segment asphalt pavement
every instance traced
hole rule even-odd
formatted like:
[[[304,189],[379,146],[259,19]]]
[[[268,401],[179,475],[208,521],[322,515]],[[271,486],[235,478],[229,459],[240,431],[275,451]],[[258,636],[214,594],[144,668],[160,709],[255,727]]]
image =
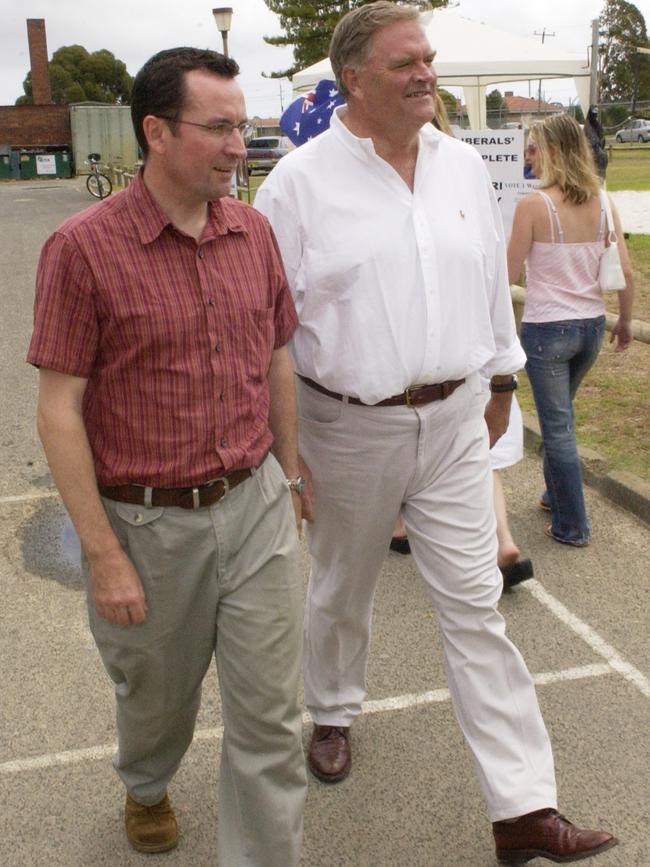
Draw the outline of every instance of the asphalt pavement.
[[[170,789],[183,833],[177,851],[158,856],[142,856],[130,851],[122,830],[123,792],[110,764],[115,738],[111,687],[88,631],[76,548],[34,430],[36,373],[23,362],[30,333],[34,273],[41,242],[62,219],[90,202],[82,181],[0,185],[2,415],[0,419],[0,656],[0,805],[0,867],[116,867],[151,864],[183,867],[215,866],[216,788],[222,719],[214,672],[208,675],[194,743]],[[583,864],[604,867],[647,867],[650,863],[650,757],[649,602],[650,527],[589,487],[586,493],[595,541],[586,550],[561,546],[544,536],[547,517],[536,504],[543,481],[538,457],[531,451],[504,475],[514,537],[535,565],[535,578],[503,597],[501,605],[510,636],[521,650],[538,684],[539,699],[554,747],[561,809],[576,822],[614,831],[621,846]],[[303,867],[484,867],[495,864],[490,828],[470,757],[450,710],[435,616],[411,558],[388,553],[377,593],[367,703],[353,730],[353,773],[344,783],[329,787],[311,779],[305,824]]]

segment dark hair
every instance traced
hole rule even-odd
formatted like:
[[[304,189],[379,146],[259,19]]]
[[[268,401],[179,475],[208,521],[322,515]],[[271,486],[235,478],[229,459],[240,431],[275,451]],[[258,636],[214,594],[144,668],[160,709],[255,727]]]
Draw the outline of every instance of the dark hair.
[[[136,138],[145,157],[148,151],[148,146],[143,129],[143,119],[148,115],[164,116],[177,118],[183,110],[186,90],[185,85],[185,73],[196,70],[203,70],[230,80],[239,74],[239,66],[234,60],[214,51],[189,47],[179,47],[160,51],[147,61],[137,74],[134,81],[131,98],[131,116]]]
[[[397,22],[419,20],[419,10],[412,5],[402,6],[387,0],[377,0],[350,10],[340,19],[334,30],[330,44],[329,55],[338,88],[342,95],[349,96],[347,88],[342,78],[343,69],[347,66],[358,69],[366,63],[371,51],[371,42],[376,32],[381,28]]]

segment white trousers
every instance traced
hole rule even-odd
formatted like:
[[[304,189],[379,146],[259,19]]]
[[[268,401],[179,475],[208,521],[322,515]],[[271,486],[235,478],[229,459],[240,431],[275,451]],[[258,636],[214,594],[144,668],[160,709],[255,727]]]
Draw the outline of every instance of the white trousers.
[[[302,710],[298,699],[302,643],[302,581],[293,508],[282,469],[271,454],[252,478],[237,486],[220,503],[193,512],[179,508],[148,508],[103,500],[115,533],[140,574],[149,608],[145,623],[123,629],[100,618],[89,603],[90,625],[107,671],[114,681],[117,706],[118,752],[113,764],[129,792],[141,804],[155,804],[162,798],[192,739],[201,696],[201,685],[212,659],[216,658],[224,725],[219,786],[218,864],[222,867],[297,867],[300,857],[306,778],[302,748]]]
[[[497,609],[503,583],[496,562],[497,549],[487,431],[483,417],[485,398],[476,375],[445,400],[418,407],[362,407],[322,395],[298,380],[301,450],[314,476],[317,519],[309,531],[311,570],[305,621],[305,698],[312,717],[319,724],[350,726],[364,701],[373,595],[399,510],[407,528],[413,556],[431,594],[442,636],[445,668],[456,718],[472,751],[491,821],[514,817],[540,808],[557,806],[552,752],[531,677],[519,652],[505,635],[505,623]]]

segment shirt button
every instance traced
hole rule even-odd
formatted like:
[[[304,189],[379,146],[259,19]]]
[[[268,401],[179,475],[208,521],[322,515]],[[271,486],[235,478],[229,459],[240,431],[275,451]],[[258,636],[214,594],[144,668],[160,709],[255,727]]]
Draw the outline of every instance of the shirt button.
[[[215,345],[215,351],[219,353],[221,350],[221,343],[219,342],[218,341]]]
[[[207,301],[208,305],[213,306],[214,306],[214,301],[212,298],[208,298]]]
[[[219,399],[222,401],[224,401],[225,397],[224,393],[222,391],[219,396]]]
[[[204,257],[204,251],[201,249],[199,249],[197,254],[200,259],[203,259]]]
[[[221,447],[225,447],[226,445],[226,438],[224,437],[222,437],[220,443]]]
[[[144,521],[144,517],[142,513],[136,513],[134,520],[135,524],[140,524]]]

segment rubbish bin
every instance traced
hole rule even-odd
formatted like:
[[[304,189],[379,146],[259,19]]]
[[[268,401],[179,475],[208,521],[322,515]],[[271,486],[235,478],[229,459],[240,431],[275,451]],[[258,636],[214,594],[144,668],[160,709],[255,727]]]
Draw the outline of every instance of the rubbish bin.
[[[0,153],[0,180],[11,179],[11,162],[9,153]]]
[[[71,178],[71,167],[70,154],[66,151],[60,151],[55,154],[56,162],[56,176],[59,178]]]
[[[23,153],[20,154],[20,175],[21,179],[33,179],[36,175],[36,155],[32,153]]]

